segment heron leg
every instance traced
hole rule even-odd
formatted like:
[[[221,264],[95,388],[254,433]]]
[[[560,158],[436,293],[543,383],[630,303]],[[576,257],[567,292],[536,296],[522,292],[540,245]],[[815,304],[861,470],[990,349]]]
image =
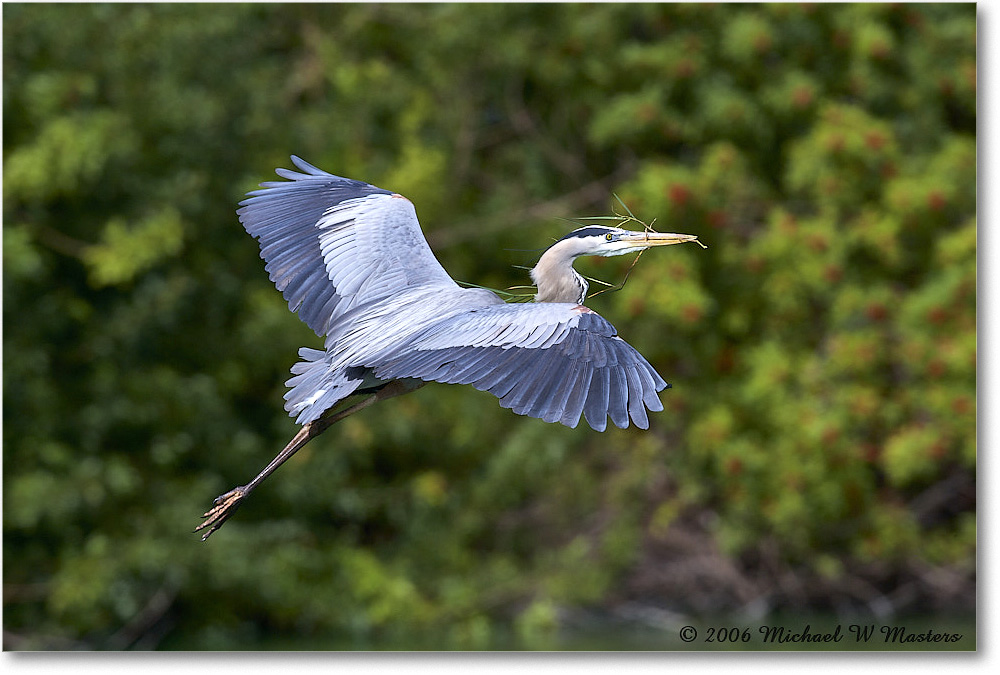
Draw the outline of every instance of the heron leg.
[[[357,403],[338,411],[330,410],[324,416],[304,425],[279,454],[250,482],[221,495],[214,500],[213,507],[203,515],[204,520],[194,531],[210,528],[202,537],[203,542],[226,521],[238,508],[246,497],[264,480],[282,464],[313,438],[319,435],[332,425],[359,411],[368,407],[377,402],[413,391],[424,383],[417,384],[396,380],[363,399]]]

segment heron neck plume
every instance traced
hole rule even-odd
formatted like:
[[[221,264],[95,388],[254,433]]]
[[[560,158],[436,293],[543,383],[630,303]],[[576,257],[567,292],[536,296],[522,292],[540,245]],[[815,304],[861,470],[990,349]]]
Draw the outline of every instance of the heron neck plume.
[[[538,291],[535,297],[535,302],[572,303],[583,304],[589,287],[585,279],[573,269],[573,262],[581,253],[577,248],[578,241],[573,240],[561,240],[546,250],[530,273]]]

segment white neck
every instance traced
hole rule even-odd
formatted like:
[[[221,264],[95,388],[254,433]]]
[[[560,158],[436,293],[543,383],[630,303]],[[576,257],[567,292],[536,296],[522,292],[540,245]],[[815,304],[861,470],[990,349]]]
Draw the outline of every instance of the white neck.
[[[579,239],[569,239],[558,242],[546,250],[530,273],[538,291],[534,298],[536,302],[574,303],[581,304],[585,301],[589,286],[585,279],[573,269],[573,260],[582,253],[577,251]]]

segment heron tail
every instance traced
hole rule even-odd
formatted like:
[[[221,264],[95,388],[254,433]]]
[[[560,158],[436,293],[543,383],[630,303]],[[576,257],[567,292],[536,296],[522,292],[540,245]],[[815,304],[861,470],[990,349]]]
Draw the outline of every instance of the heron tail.
[[[298,424],[306,424],[320,417],[323,413],[354,392],[363,383],[363,378],[353,371],[357,369],[334,369],[328,360],[326,352],[303,347],[299,351],[299,355],[303,360],[292,366],[291,371],[294,376],[284,383],[291,389],[285,394],[285,408]]]

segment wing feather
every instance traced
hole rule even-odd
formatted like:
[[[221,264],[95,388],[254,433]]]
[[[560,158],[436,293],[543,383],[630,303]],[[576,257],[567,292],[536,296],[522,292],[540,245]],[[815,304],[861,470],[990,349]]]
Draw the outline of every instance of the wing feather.
[[[568,405],[570,397],[578,383],[582,368],[580,361],[573,362],[561,378],[554,380],[555,384],[551,390],[548,411],[542,419],[548,422],[556,422],[565,418],[568,413]],[[575,426],[578,415],[574,419],[571,426]]]
[[[488,376],[487,381],[482,383],[482,387],[476,382],[471,383],[476,387],[491,393],[500,398],[502,407],[505,399],[523,378],[523,374],[531,364],[534,358],[533,353],[510,350],[501,350],[496,371],[495,378]]]
[[[326,335],[341,315],[355,307],[379,301],[403,289],[424,285],[438,285],[452,289],[458,288],[437,261],[423,236],[412,204],[404,198],[364,182],[334,176],[294,156],[292,161],[299,171],[277,168],[277,175],[287,180],[261,182],[261,189],[249,192],[237,213],[247,232],[257,239],[270,277],[293,311],[320,336]]]
[[[589,425],[597,431],[604,431],[607,423],[609,388],[609,373],[606,367],[598,367],[594,372],[584,408],[584,414]]]
[[[644,429],[648,429],[648,418],[641,394],[642,390],[642,384],[635,366],[630,364],[625,370],[625,374],[627,379],[627,387],[629,392],[628,407],[628,412],[634,424],[638,427]]]
[[[547,418],[552,417],[555,410],[556,401],[553,394],[566,374],[565,364],[554,358],[548,358],[543,368],[537,375],[536,381],[537,385],[529,387],[530,392],[529,399],[525,402],[523,414],[549,421]],[[558,410],[559,415],[554,416],[557,420],[561,415],[562,410]]]
[[[459,362],[456,357],[456,369],[448,378],[442,381],[452,384],[462,381],[469,382],[476,382],[495,369],[495,356],[489,350],[470,348],[468,355]]]
[[[432,324],[414,336],[408,344],[382,360],[363,364],[381,379],[411,377],[450,383],[470,384],[499,398],[502,406],[522,414],[575,427],[582,414],[592,428],[603,432],[609,417],[616,426],[626,428],[630,419],[638,426],[649,427],[645,410],[663,409],[656,392],[667,386],[640,354],[618,336],[612,325],[597,314],[577,305],[557,303],[499,304],[465,310]]]
[[[609,414],[614,424],[620,428],[627,428],[629,423],[629,416],[627,410],[628,396],[629,394],[626,375],[623,368],[611,367],[608,370],[610,378],[609,401]]]
[[[594,369],[581,364],[581,369],[577,380],[573,386],[571,384],[572,390],[565,406],[564,413],[560,420],[562,424],[575,428],[579,422],[585,406],[594,372]]]

